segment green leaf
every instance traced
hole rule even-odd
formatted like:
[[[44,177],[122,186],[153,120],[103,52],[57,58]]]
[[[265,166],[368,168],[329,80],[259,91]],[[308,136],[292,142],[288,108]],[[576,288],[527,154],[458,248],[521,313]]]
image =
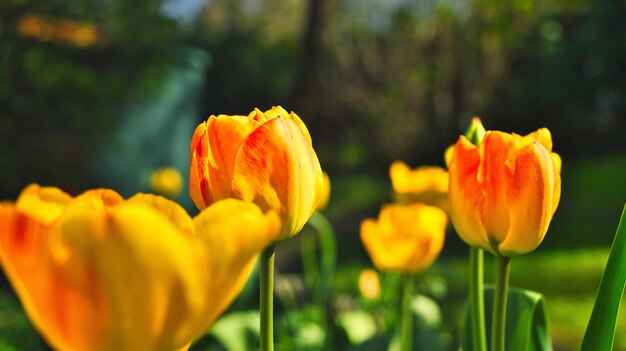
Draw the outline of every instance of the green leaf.
[[[221,345],[227,350],[249,350],[253,345],[257,345],[260,333],[259,326],[259,312],[255,310],[253,311],[245,311],[228,313],[218,320],[218,321],[210,330],[208,334],[218,340]]]
[[[509,288],[508,297],[505,339],[507,351],[547,351],[552,350],[552,346],[548,329],[548,322],[544,299],[543,295],[532,291],[514,288]],[[490,340],[491,322],[494,294],[493,286],[489,286],[484,289],[487,340]],[[473,351],[470,338],[471,332],[468,315],[468,311],[466,311],[464,333],[462,349],[466,351]]]
[[[622,297],[626,283],[626,206],[625,206],[621,217],[604,273],[600,285],[589,323],[583,339],[581,350],[610,351],[612,348],[614,337],[617,318]]]

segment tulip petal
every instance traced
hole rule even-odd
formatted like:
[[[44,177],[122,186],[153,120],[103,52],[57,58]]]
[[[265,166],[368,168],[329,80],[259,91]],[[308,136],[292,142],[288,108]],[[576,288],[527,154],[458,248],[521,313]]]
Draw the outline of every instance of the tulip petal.
[[[318,202],[323,185],[322,172],[316,155],[311,147],[307,138],[295,124],[281,117],[277,117],[265,123],[248,136],[238,151],[235,161],[235,169],[232,187],[235,196],[244,200],[257,203],[263,210],[273,209],[278,211],[283,221],[283,231],[279,240],[285,239],[299,232],[315,209]]]
[[[509,134],[496,131],[488,131],[485,135],[479,147],[479,151],[481,154],[481,161],[478,173],[479,181],[484,192],[484,202],[481,208],[481,216],[486,232],[490,238],[492,248],[497,249],[498,244],[505,240],[508,231],[510,226],[510,220],[508,208],[507,186],[506,181],[511,168],[514,164],[511,160],[511,154],[515,149],[516,139]]]
[[[395,191],[399,193],[407,192],[409,187],[409,177],[410,169],[407,164],[401,161],[394,161],[391,165],[389,171],[389,175],[391,180],[392,186]]]
[[[553,212],[553,203],[555,180],[555,172],[550,153],[542,144],[536,142],[517,151],[513,161],[514,167],[511,174],[506,177],[507,183],[504,187],[507,198],[509,216],[511,223],[506,238],[499,246],[499,250],[503,255],[510,256],[514,254],[522,254],[534,250],[542,241],[547,231]]]
[[[547,151],[551,152],[553,147],[552,137],[550,131],[546,128],[541,128],[524,137],[524,138],[529,139],[533,141],[535,141],[544,146]]]
[[[207,275],[206,286],[202,289],[211,297],[211,301],[200,314],[204,320],[197,332],[205,331],[232,301],[237,294],[241,291],[252,269],[258,253],[277,238],[280,227],[280,221],[275,211],[264,214],[255,204],[233,199],[228,199],[217,202],[193,219],[196,229],[198,242],[208,260],[206,268]]]
[[[482,182],[479,182],[480,155],[477,147],[468,141],[465,137],[461,136],[455,145],[454,152],[449,167],[449,186],[448,197],[451,209],[450,216],[455,228],[461,239],[471,246],[476,246],[494,252],[489,240],[482,221],[483,215],[482,215],[485,204],[485,195],[482,186]]]
[[[191,238],[195,237],[195,228],[192,220],[184,209],[176,203],[168,199],[161,196],[150,194],[138,193],[127,200],[128,203],[140,204],[153,209],[162,214],[166,218],[170,220],[176,227]]]
[[[63,287],[56,301],[58,305],[56,313],[48,318],[58,320],[61,313],[67,325],[75,328],[73,335],[65,335],[64,340],[75,340],[81,337],[88,339],[92,344],[83,345],[82,349],[103,350],[123,349],[142,350],[169,350],[182,347],[193,337],[191,324],[185,321],[191,320],[202,306],[203,298],[197,278],[199,269],[206,269],[197,262],[191,239],[180,231],[159,213],[145,206],[131,203],[119,205],[112,209],[95,209],[86,205],[81,212],[78,208],[50,233],[50,244],[55,280]],[[79,309],[72,305],[67,297],[78,296],[85,301],[85,306]],[[106,335],[106,339],[99,339],[86,331],[82,326],[92,326],[101,328],[95,335]]]
[[[41,224],[50,224],[61,214],[65,207],[72,199],[69,195],[57,188],[51,187],[44,187],[34,184],[30,184],[21,192],[17,200],[16,205],[21,211],[28,213],[31,217],[36,218]]]
[[[12,205],[6,204],[0,204],[0,262],[17,295],[35,327],[41,331],[52,340],[58,340],[54,345],[59,345],[59,329],[50,331],[43,327],[48,316],[54,308],[55,302],[55,296],[51,293],[53,284],[48,273],[48,264],[45,253],[47,238],[47,226],[31,218],[26,214],[19,211]]]
[[[555,179],[553,200],[552,207],[552,215],[556,210],[560,201],[561,191],[561,167],[562,163],[561,159],[559,155],[555,153],[550,153],[553,161],[555,174],[554,179]]]
[[[195,130],[191,143],[190,158],[190,177],[189,184],[190,188],[189,193],[192,200],[198,209],[204,209],[210,200],[209,195],[210,184],[209,183],[209,174],[208,169],[210,150],[208,150],[208,142],[206,139],[206,123],[201,123]]]

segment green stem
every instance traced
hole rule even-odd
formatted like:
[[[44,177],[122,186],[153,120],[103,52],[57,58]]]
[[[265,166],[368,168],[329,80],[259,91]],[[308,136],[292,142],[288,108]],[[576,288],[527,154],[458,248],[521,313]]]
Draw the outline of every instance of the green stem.
[[[272,244],[262,252],[260,266],[260,341],[261,351],[274,351],[273,334],[273,296],[274,274],[274,264],[275,248]]]
[[[401,351],[409,351],[413,349],[413,315],[411,307],[411,302],[413,294],[413,276],[408,273],[403,275],[402,311],[401,312],[402,316],[401,323]]]
[[[509,278],[510,258],[502,256],[498,257],[498,271],[496,281],[494,302],[492,324],[492,338],[491,351],[505,351],[505,327],[506,315],[507,299]]]
[[[484,301],[483,276],[484,259],[483,250],[479,248],[470,247],[470,302],[471,340],[474,351],[487,351]]]

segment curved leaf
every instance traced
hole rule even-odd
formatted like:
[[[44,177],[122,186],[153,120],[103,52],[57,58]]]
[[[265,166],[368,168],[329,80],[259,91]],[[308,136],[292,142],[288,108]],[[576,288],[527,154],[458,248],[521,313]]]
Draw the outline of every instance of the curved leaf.
[[[614,338],[617,317],[622,297],[626,283],[626,205],[622,214],[607,263],[600,285],[594,305],[591,317],[582,343],[581,350],[611,351]]]
[[[532,291],[514,288],[510,288],[508,296],[505,339],[507,351],[551,351],[552,347],[549,332],[547,314],[543,295]],[[493,308],[494,290],[492,286],[487,286],[484,290],[487,339],[490,339],[492,309]],[[471,333],[469,321],[468,311],[466,311],[462,349],[466,351],[473,351],[473,349],[470,338]]]

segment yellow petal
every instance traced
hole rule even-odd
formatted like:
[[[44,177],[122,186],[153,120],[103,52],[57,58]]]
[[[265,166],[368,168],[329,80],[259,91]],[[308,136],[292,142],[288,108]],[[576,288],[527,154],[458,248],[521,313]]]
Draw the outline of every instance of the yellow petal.
[[[129,203],[110,208],[95,209],[85,205],[83,212],[77,209],[51,232],[50,241],[53,275],[58,286],[55,312],[47,317],[46,325],[59,326],[58,320],[62,319],[66,327],[59,332],[72,348],[98,350],[131,349],[136,350],[175,349],[183,346],[197,334],[192,334],[194,325],[190,323],[202,307],[205,298],[200,288],[198,269],[204,269],[198,260],[191,238],[181,232],[166,217],[144,205]],[[81,304],[77,305],[71,297],[79,297]]]
[[[24,189],[20,194],[15,205],[23,212],[28,213],[31,217],[36,218],[41,224],[49,224],[56,220],[65,208],[65,206],[73,199],[69,195],[57,188],[51,187],[41,187],[35,184],[31,184]]]
[[[195,237],[195,228],[192,220],[185,210],[181,206],[174,202],[163,197],[151,194],[138,193],[127,200],[128,203],[140,204],[153,209],[160,213],[180,230],[191,238]]]
[[[317,211],[321,211],[326,208],[330,198],[331,188],[331,186],[330,179],[327,173],[323,172],[323,184],[322,189],[319,194],[319,199],[317,207]]]
[[[258,253],[276,239],[280,228],[280,221],[276,213],[272,212],[265,214],[254,204],[234,199],[227,199],[215,203],[193,219],[196,228],[198,245],[203,249],[207,262],[205,269],[206,273],[205,285],[203,289],[211,301],[200,313],[203,319],[199,326],[198,332],[206,330],[232,301],[243,287],[255,262]]]

